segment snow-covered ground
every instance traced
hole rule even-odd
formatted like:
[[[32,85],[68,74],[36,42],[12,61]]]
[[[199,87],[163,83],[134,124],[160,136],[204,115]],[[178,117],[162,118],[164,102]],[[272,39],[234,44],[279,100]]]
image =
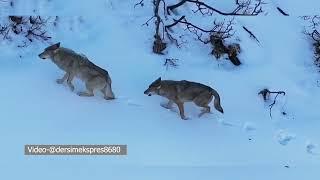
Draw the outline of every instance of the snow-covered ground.
[[[151,51],[153,27],[140,26],[151,16],[152,10],[148,0],[143,7],[133,8],[135,1],[99,0],[80,3],[74,0],[66,1],[35,1],[31,3],[18,1],[14,11],[8,8],[5,12],[16,14],[31,14],[34,8],[42,15],[64,15],[57,29],[53,29],[54,37],[53,42],[61,42],[62,46],[67,47],[84,54],[98,65],[108,70],[113,81],[113,89],[118,99],[106,102],[100,95],[90,98],[79,97],[65,86],[56,84],[55,80],[64,74],[52,63],[36,57],[47,45],[41,44],[28,49],[19,49],[14,46],[3,42],[0,47],[0,117],[1,121],[0,130],[0,179],[142,179],[220,179],[231,180],[235,179],[252,180],[288,179],[307,180],[320,178],[320,156],[320,89],[317,84],[320,75],[312,64],[312,50],[306,38],[302,33],[304,22],[297,16],[315,14],[320,7],[320,2],[313,0],[303,1],[303,6],[298,3],[287,0],[280,3],[270,0],[264,8],[267,14],[256,17],[236,17],[236,34],[239,38],[243,52],[239,57],[244,64],[236,68],[227,61],[216,61],[210,54],[210,47],[193,40],[191,35],[186,37],[188,41],[181,49],[169,46],[167,55],[163,56],[154,55]],[[199,108],[190,103],[186,107],[186,115],[191,119],[187,121],[181,120],[176,112],[166,110],[159,105],[165,99],[155,96],[149,97],[142,94],[151,82],[160,76],[165,79],[197,81],[211,86],[220,93],[225,114],[215,111],[198,119]],[[128,155],[119,157],[101,156],[24,156],[24,144],[128,144]],[[268,105],[273,102],[265,103],[257,93],[264,88],[286,91],[286,96],[278,96],[270,118]],[[163,63],[165,57],[179,59],[179,68],[166,70]],[[259,39],[260,45],[251,39],[241,26],[247,26]],[[279,6],[289,12],[289,17],[280,16],[275,7]],[[85,87],[81,81],[75,81],[77,92]],[[225,3],[221,2],[216,6],[225,7]],[[193,17],[194,22],[204,18]],[[296,9],[300,10],[294,15]]]

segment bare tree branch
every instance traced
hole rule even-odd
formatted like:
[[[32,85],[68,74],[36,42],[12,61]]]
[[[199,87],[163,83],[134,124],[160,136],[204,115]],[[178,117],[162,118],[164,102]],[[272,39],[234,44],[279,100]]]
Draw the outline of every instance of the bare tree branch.
[[[27,47],[29,41],[29,43],[34,42],[34,40],[44,41],[48,41],[51,37],[47,35],[46,26],[48,23],[49,18],[44,19],[40,16],[8,16],[8,23],[6,24],[0,24],[0,34],[3,38],[5,40],[12,41],[12,37],[17,36],[21,36],[25,38],[26,38],[26,40],[22,40],[23,44],[22,45],[18,45],[18,47]]]
[[[178,3],[167,7],[167,14],[171,15],[170,14],[170,11],[172,11],[186,3],[192,3],[196,5],[198,9],[193,12],[199,12],[203,14],[207,14],[212,15],[214,12],[225,16],[256,16],[261,13],[263,12],[262,7],[261,5],[265,3],[261,0],[255,0],[256,3],[252,6],[252,1],[250,0],[243,1],[241,2],[237,0],[236,3],[237,6],[235,8],[232,12],[224,12],[217,9],[199,0],[183,0]]]
[[[270,94],[276,94],[276,96],[275,96],[273,101],[269,106],[269,114],[271,119],[272,117],[272,109],[275,104],[276,104],[276,100],[278,96],[278,95],[282,95],[284,96],[287,94],[283,91],[269,91],[268,89],[264,89],[262,90],[258,93],[260,96],[261,94],[264,100],[265,101],[266,101],[270,98]]]
[[[303,19],[307,21],[309,21],[310,24],[308,28],[305,28],[304,33],[311,38],[313,47],[314,47],[314,55],[315,61],[314,59],[314,64],[320,68],[320,31],[320,16],[316,15],[314,16],[302,16]]]
[[[234,18],[228,21],[225,21],[219,22],[215,20],[213,23],[213,27],[210,29],[205,29],[193,24],[193,23],[188,22],[185,16],[182,16],[178,19],[173,19],[173,23],[166,26],[165,27],[166,31],[170,30],[170,29],[179,24],[185,25],[186,29],[187,30],[195,35],[199,41],[205,44],[211,43],[213,47],[211,54],[214,55],[218,60],[222,55],[227,54],[229,59],[233,64],[237,66],[241,65],[241,63],[237,56],[240,52],[240,45],[238,44],[231,44],[226,46],[223,41],[228,38],[232,37],[234,35],[233,28],[233,22]],[[210,37],[205,39],[204,39],[202,34],[207,34],[206,37]]]
[[[214,34],[218,34],[221,35],[221,38],[224,39],[231,37],[233,35],[232,30],[233,32],[233,27],[232,27],[234,18],[232,19],[226,23],[226,21],[221,22],[217,22],[216,19],[213,23],[214,26],[210,29],[205,29],[193,24],[193,23],[188,22],[185,16],[181,16],[178,20],[174,19],[172,20],[175,21],[171,24],[165,26],[166,29],[169,29],[177,25],[177,24],[181,24],[185,25],[187,30],[197,36],[199,40],[206,44],[210,42],[210,40],[202,40],[201,36],[203,35],[201,34],[204,33]],[[199,31],[202,32],[202,33],[200,33],[199,32]]]

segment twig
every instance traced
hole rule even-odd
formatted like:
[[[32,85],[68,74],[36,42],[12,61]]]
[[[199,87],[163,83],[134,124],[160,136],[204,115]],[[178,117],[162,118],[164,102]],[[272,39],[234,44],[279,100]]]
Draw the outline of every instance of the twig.
[[[289,16],[289,14],[288,14],[281,9],[282,8],[277,7],[277,9],[279,12],[285,16]]]
[[[168,68],[171,67],[177,68],[178,66],[177,61],[179,60],[177,59],[172,58],[168,58],[164,61],[166,62],[162,65],[166,66],[166,70],[170,69]]]
[[[147,25],[145,26],[149,26],[149,22],[153,19],[157,17],[153,16],[147,20],[143,25],[142,23],[142,26]]]
[[[136,6],[140,5],[142,8],[144,6],[144,2],[143,1],[145,0],[141,0],[141,1],[135,4],[134,7],[135,9],[136,7]]]
[[[249,33],[250,37],[252,38],[260,44],[260,42],[254,34],[244,26],[242,26],[245,31]]]

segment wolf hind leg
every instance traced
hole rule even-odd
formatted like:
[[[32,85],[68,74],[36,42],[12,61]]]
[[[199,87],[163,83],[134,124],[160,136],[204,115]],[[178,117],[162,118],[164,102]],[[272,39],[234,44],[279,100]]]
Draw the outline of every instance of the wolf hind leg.
[[[198,117],[202,117],[201,116],[207,113],[211,113],[210,105],[209,107],[208,105],[204,107],[203,108],[201,111],[201,113],[199,113]]]
[[[91,80],[90,80],[86,82],[85,83],[86,89],[87,91],[77,93],[79,94],[77,95],[82,96],[89,97],[94,96],[94,92],[93,92],[96,85],[96,81],[97,80],[93,79]]]
[[[208,93],[204,94],[201,94],[197,97],[195,98],[193,102],[198,106],[204,108],[200,111],[202,112],[197,116],[200,117],[205,114],[211,112],[211,108],[210,108],[209,104],[212,100],[212,98],[213,98],[211,94],[207,94]]]
[[[87,91],[81,92],[76,93],[80,96],[89,97],[94,96],[93,89],[87,89]]]
[[[111,84],[107,82],[106,84],[101,91],[103,93],[104,97],[104,99],[109,100],[115,99],[115,96],[112,90]]]

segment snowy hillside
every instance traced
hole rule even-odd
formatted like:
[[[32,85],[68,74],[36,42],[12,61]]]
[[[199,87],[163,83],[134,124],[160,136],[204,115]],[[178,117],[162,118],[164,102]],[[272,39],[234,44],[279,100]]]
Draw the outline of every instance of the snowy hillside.
[[[16,180],[23,179],[103,179],[176,180],[180,179],[263,180],[279,179],[298,180],[311,180],[320,178],[320,88],[316,81],[320,79],[318,71],[313,64],[312,49],[306,37],[302,32],[306,23],[297,16],[317,14],[320,8],[320,2],[313,0],[297,2],[268,0],[263,7],[265,13],[255,17],[236,17],[234,29],[236,30],[233,40],[241,44],[242,52],[239,57],[242,63],[239,67],[234,66],[228,61],[222,59],[218,61],[210,54],[212,46],[202,44],[190,33],[177,28],[173,33],[183,33],[186,41],[180,49],[171,44],[167,48],[164,56],[152,54],[152,48],[154,30],[152,21],[149,26],[142,26],[152,15],[152,4],[147,0],[144,6],[134,8],[135,1],[101,0],[79,2],[74,0],[64,1],[60,0],[48,1],[33,0],[32,4],[19,0],[14,9],[5,8],[1,15],[18,14],[31,14],[35,8],[38,15],[61,15],[59,26],[51,29],[52,42],[61,42],[62,46],[84,54],[92,61],[109,72],[113,82],[113,91],[118,99],[106,102],[99,93],[93,97],[79,97],[65,85],[59,85],[54,81],[64,75],[50,60],[42,60],[38,56],[48,44],[38,44],[23,49],[17,48],[15,44],[1,41],[0,50],[0,117],[1,121],[0,130],[1,149],[0,162],[0,179]],[[211,86],[219,92],[224,110],[224,115],[212,108],[212,113],[198,119],[199,108],[191,103],[187,103],[185,109],[188,121],[181,120],[176,105],[173,111],[162,108],[159,104],[167,101],[159,96],[149,97],[143,94],[151,82],[159,77],[163,79],[195,81]],[[23,149],[25,144],[128,144],[128,156],[24,156]],[[265,88],[276,91],[286,91],[286,96],[279,95],[272,109],[272,119],[269,113],[269,105],[273,101],[264,102],[258,92]],[[180,11],[187,13],[189,19],[204,25],[211,20],[192,13],[192,8],[186,5]],[[178,58],[178,67],[166,69],[163,63],[166,58]],[[209,0],[205,2],[228,10],[228,6],[233,0],[217,2]],[[247,26],[259,38],[260,44],[253,40],[241,26]],[[79,80],[75,80],[75,93],[83,90],[85,85]],[[282,16],[276,8],[278,6],[286,10],[291,16]]]

